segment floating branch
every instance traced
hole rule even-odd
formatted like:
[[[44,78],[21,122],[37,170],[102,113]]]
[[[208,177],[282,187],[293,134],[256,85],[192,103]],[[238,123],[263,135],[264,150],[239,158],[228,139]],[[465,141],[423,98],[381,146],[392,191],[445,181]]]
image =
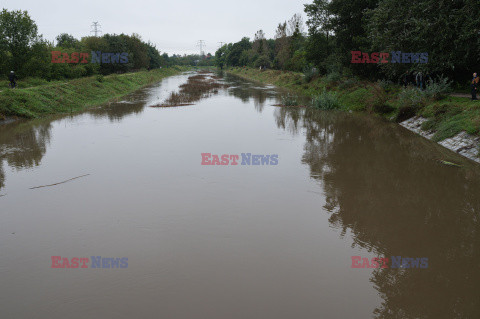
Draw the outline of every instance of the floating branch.
[[[87,176],[91,175],[89,174],[85,174],[87,175],[84,175],[72,178],[65,181],[53,184],[40,186],[29,188],[30,189],[36,189],[41,188],[54,186],[66,183],[73,180],[81,178]]]

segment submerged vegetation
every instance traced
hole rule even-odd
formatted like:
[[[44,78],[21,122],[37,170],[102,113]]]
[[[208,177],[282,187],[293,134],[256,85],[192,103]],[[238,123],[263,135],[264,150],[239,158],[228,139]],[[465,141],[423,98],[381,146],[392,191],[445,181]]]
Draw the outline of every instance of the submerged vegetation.
[[[165,107],[184,106],[191,105],[195,102],[203,98],[207,98],[213,94],[217,94],[219,89],[229,87],[225,84],[218,82],[219,77],[215,76],[213,72],[206,70],[197,71],[198,74],[190,76],[185,84],[180,85],[180,92],[171,92],[169,97],[162,103],[157,105],[153,105],[152,107]]]
[[[288,93],[286,94],[281,96],[281,105],[277,105],[280,106],[299,106],[298,96]]]

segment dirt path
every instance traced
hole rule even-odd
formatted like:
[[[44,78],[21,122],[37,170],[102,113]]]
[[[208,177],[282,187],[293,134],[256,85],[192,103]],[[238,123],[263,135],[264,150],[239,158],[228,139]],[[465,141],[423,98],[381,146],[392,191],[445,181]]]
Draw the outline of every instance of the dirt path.
[[[471,94],[461,93],[453,93],[449,95],[455,97],[471,98]]]

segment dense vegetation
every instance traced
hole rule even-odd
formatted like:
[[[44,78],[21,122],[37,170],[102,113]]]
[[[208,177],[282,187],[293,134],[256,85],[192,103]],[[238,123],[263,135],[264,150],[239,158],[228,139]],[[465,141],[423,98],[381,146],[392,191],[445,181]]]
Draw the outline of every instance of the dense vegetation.
[[[283,22],[278,25],[273,39],[267,39],[263,30],[256,32],[252,42],[247,36],[235,43],[226,44],[216,52],[216,64],[220,67],[236,67],[240,66],[261,67],[302,72],[318,71],[321,75],[328,75],[333,78],[343,76],[356,76],[372,80],[383,79],[398,82],[401,75],[408,71],[420,71],[437,76],[443,75],[465,86],[474,71],[480,70],[480,8],[477,0],[440,1],[436,0],[409,0],[401,2],[393,0],[315,0],[310,4],[305,4],[304,10],[308,18],[306,22],[308,33],[304,32],[302,17],[297,14],[287,22]],[[374,52],[388,52],[397,51],[419,53],[428,52],[428,63],[391,63],[351,64],[351,51]]]
[[[480,105],[463,97],[448,96],[454,87],[457,91],[469,92],[472,72],[480,72],[480,6],[477,0],[438,1],[430,0],[406,1],[400,2],[392,0],[313,0],[313,3],[303,5],[307,18],[305,32],[302,17],[298,14],[278,25],[273,39],[267,39],[263,30],[258,31],[252,40],[246,37],[235,43],[226,44],[216,52],[216,65],[221,68],[227,67],[233,73],[249,79],[276,84],[312,97],[311,105],[321,109],[336,108],[353,111],[363,111],[379,114],[391,120],[402,121],[417,114],[430,119],[423,125],[424,129],[436,132],[434,139],[438,141],[464,131],[470,134],[480,135]],[[352,63],[352,50],[366,53],[385,52],[390,54],[389,63]],[[428,53],[428,63],[391,63],[392,53],[400,51],[406,53]],[[430,75],[422,90],[415,88],[415,76],[417,72]],[[291,104],[297,99],[289,97],[284,104]],[[405,78],[411,84],[404,88],[401,84]]]
[[[211,54],[203,57],[193,55],[187,56],[176,55],[169,57],[167,53],[160,54],[159,50],[150,42],[144,42],[138,34],[126,35],[106,34],[101,37],[89,36],[77,39],[70,35],[63,33],[57,36],[55,44],[45,40],[39,35],[37,26],[26,11],[10,11],[3,9],[0,13],[0,73],[7,79],[6,75],[13,69],[19,78],[33,77],[37,80],[26,80],[32,83],[40,83],[42,79],[48,81],[78,78],[98,74],[106,75],[116,73],[122,73],[141,70],[148,70],[175,65],[204,65],[213,64]],[[90,63],[92,59],[91,51],[106,53],[128,53],[128,63]],[[73,52],[88,53],[88,63],[52,63],[52,51],[67,52],[71,58]]]

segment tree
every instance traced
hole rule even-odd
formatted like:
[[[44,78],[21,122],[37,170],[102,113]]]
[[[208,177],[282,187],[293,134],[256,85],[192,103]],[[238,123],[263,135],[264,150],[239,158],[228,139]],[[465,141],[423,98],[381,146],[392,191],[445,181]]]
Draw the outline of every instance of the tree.
[[[290,39],[287,35],[287,22],[279,23],[279,24],[276,30],[275,37],[275,51],[276,55],[275,62],[276,66],[281,69],[284,69],[286,64],[291,56],[290,43]]]
[[[264,54],[268,55],[268,48],[267,43],[265,38],[265,34],[263,30],[260,30],[256,32],[252,46],[253,51],[257,54],[259,55],[263,55]]]
[[[304,31],[304,27],[303,20],[302,16],[299,14],[294,14],[294,15],[288,22],[287,35],[290,36],[294,36],[303,35]]]
[[[226,55],[226,59],[225,61],[228,66],[240,66],[240,58],[243,51],[251,49],[252,46],[248,37],[244,37],[241,41],[238,42],[233,44],[229,50],[228,54]]]
[[[228,47],[227,45],[223,45],[222,47],[218,49],[215,53],[215,65],[221,69],[223,69],[223,68],[225,65],[226,56],[228,52]]]
[[[366,10],[375,8],[379,2],[379,0],[333,0],[329,3],[327,8],[331,15],[331,25],[332,29],[335,34],[335,40],[338,56],[342,58],[344,65],[350,65],[350,52],[353,50],[368,50],[370,46],[370,41],[366,29],[364,18],[364,14]],[[407,1],[411,7],[417,6],[417,1]],[[397,0],[391,9],[395,10],[397,7]]]
[[[146,42],[147,51],[147,55],[149,59],[149,69],[157,69],[161,67],[161,66],[165,64],[165,62],[154,44],[153,44],[149,42],[147,44]]]
[[[439,1],[427,0],[415,2],[411,1],[401,2],[390,0],[383,0],[377,7],[367,12],[366,18],[368,31],[372,42],[371,49],[387,52],[397,51],[418,53],[423,52],[428,53],[428,64],[407,64],[387,63],[381,66],[386,75],[390,77],[398,77],[408,67],[425,68],[430,72],[447,75],[458,79],[467,78],[471,75],[472,71],[480,67],[479,59],[480,53],[480,24],[479,20],[480,8],[476,0],[452,1]]]
[[[0,35],[1,47],[8,52],[4,52],[4,57],[7,56],[8,58],[4,66],[15,70],[20,74],[24,73],[22,69],[23,64],[31,57],[30,54],[32,46],[38,41],[37,32],[37,27],[34,21],[29,16],[27,12],[19,10],[10,12],[5,9],[4,8],[0,14]]]
[[[315,39],[322,39],[324,38],[318,35],[322,34],[325,35],[326,43],[326,49],[327,57],[329,54],[329,36],[332,31],[333,26],[332,23],[332,15],[328,7],[329,3],[327,0],[314,0],[313,4],[304,4],[304,10],[308,17],[306,24],[307,24],[309,35]]]
[[[71,35],[70,35],[66,33],[62,33],[56,37],[58,47],[67,48],[79,48],[79,41]]]

